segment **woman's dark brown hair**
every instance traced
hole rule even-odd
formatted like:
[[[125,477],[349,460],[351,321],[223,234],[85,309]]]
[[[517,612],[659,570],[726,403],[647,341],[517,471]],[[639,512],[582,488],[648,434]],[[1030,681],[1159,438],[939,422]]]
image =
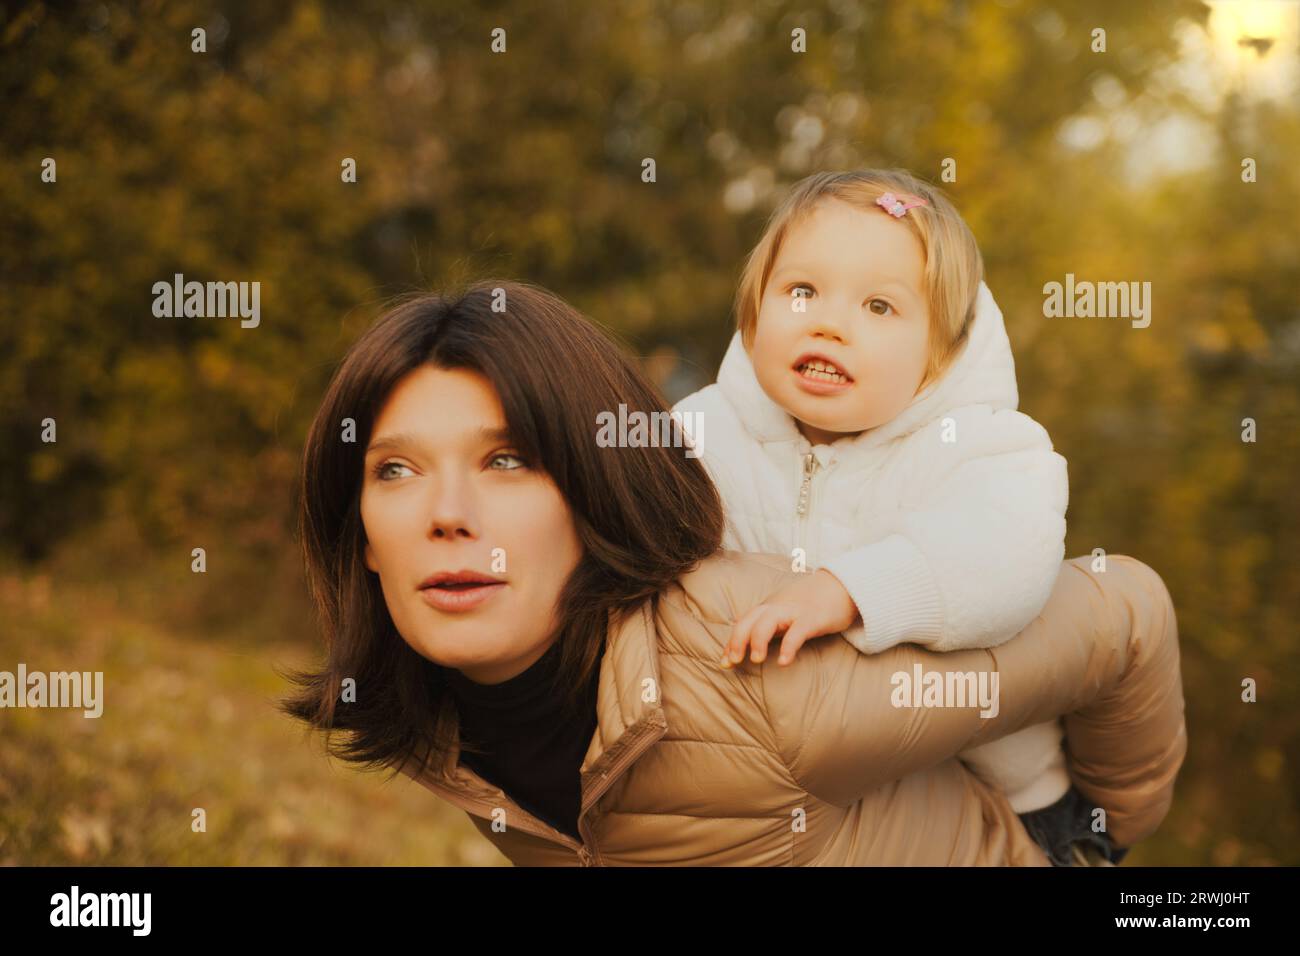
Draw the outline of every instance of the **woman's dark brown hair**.
[[[630,359],[600,329],[555,295],[529,283],[484,279],[456,295],[420,293],[390,308],[352,345],[330,383],[306,439],[299,506],[299,530],[309,588],[320,617],[327,654],[321,670],[287,674],[300,690],[279,705],[286,712],[326,732],[328,750],[338,757],[372,767],[402,767],[410,757],[439,767],[455,741],[438,720],[444,693],[443,670],[414,651],[394,628],[377,577],[364,564],[365,537],[359,509],[364,457],[375,418],[398,380],[421,365],[477,371],[496,388],[514,447],[553,480],[571,509],[583,554],[561,592],[557,607],[560,656],[555,688],[573,714],[613,622],[658,593],[720,547],[723,524],[722,502],[700,461],[676,446],[602,447],[596,442],[600,412],[667,412],[665,400]],[[355,678],[356,702],[340,700],[343,679]],[[355,421],[355,440],[344,440],[347,419]],[[454,414],[455,409],[430,409],[429,414]]]

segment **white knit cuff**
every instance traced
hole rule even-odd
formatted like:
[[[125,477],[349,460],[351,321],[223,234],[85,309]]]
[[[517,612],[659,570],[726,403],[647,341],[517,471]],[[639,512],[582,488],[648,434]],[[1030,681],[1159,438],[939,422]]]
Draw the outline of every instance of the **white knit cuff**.
[[[862,621],[843,632],[843,637],[863,654],[875,654],[904,641],[926,644],[937,642],[943,634],[944,618],[940,594],[932,572],[924,556],[911,541],[900,535],[892,535],[870,545],[848,552],[822,566],[843,584],[858,608]]]

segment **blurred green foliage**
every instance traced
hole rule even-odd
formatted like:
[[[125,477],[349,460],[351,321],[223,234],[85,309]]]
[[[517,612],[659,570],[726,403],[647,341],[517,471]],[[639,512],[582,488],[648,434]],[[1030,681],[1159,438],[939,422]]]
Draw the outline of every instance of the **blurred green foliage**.
[[[1023,410],[1044,424],[1071,467],[1068,554],[1131,553],[1160,571],[1176,600],[1183,643],[1190,751],[1171,816],[1135,863],[1300,863],[1300,709],[1295,703],[1300,517],[1295,485],[1300,437],[1300,123],[1295,101],[1254,97],[1239,73],[1209,103],[1175,82],[1188,31],[1205,30],[1210,13],[1200,2],[829,2],[263,3],[245,1],[12,6],[0,27],[3,151],[0,168],[0,538],[14,595],[49,580],[58,614],[9,601],[0,664],[42,667],[57,647],[126,665],[116,719],[155,729],[185,714],[172,699],[209,695],[172,745],[119,727],[97,731],[115,743],[82,747],[39,721],[0,717],[0,862],[379,862],[393,857],[303,831],[297,851],[265,796],[290,778],[363,808],[379,788],[343,783],[279,727],[255,692],[224,728],[211,725],[217,697],[262,685],[272,649],[313,644],[291,528],[302,436],[335,363],[391,295],[468,276],[507,275],[547,285],[623,338],[674,398],[710,381],[730,333],[730,301],[742,261],[784,186],[817,169],[899,165],[937,182],[944,158],[957,160],[958,181],[944,184],[978,236],[1016,354]],[[1070,272],[1082,279],[1152,281],[1153,324],[1139,331],[1122,320],[1044,319],[1041,286]],[[153,317],[151,285],[180,272],[188,279],[261,282],[262,323]],[[236,831],[221,856],[183,848],[140,808],[171,801],[187,833],[191,788],[219,777]],[[207,749],[233,727],[263,775],[216,773],[236,757]],[[127,693],[157,670],[179,694]],[[1172,152],[1157,134],[1173,118],[1192,130]],[[95,836],[119,810],[134,837]],[[207,548],[209,574],[190,574],[190,548]],[[55,799],[65,789],[95,796],[88,810]],[[245,655],[237,672],[213,676],[233,647]],[[434,800],[412,790],[404,808],[421,814]],[[57,420],[58,444],[41,443],[42,419]],[[1258,681],[1259,703],[1240,702],[1245,677]],[[507,53],[490,51],[492,28],[507,29]],[[808,31],[808,53],[791,53],[793,28]],[[58,183],[40,181],[43,158],[57,160]],[[1259,182],[1241,182],[1245,156],[1258,162]],[[357,160],[358,182],[341,182],[343,158]],[[193,28],[207,30],[207,53],[191,52]],[[1107,29],[1107,52],[1090,50],[1092,29]],[[656,159],[657,182],[641,181],[642,158]],[[1257,421],[1258,441],[1241,441],[1244,417]],[[97,606],[89,595],[109,585],[117,599]],[[430,849],[425,862],[464,858]]]

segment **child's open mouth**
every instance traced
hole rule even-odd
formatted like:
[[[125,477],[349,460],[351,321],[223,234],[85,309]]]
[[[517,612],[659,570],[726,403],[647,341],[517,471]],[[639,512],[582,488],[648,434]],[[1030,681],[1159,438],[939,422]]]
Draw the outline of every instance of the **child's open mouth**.
[[[853,380],[845,371],[826,358],[820,356],[804,355],[792,367],[797,377],[798,383],[807,391],[817,394],[826,394],[840,391],[852,384]]]

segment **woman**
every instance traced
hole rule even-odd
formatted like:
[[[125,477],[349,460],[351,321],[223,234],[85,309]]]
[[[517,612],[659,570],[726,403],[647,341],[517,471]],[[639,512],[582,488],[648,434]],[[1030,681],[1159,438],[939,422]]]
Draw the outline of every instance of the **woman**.
[[[321,612],[329,652],[322,671],[296,676],[304,689],[285,709],[319,728],[345,732],[330,748],[343,759],[401,770],[469,813],[478,829],[516,864],[1048,864],[1048,859],[1004,798],[953,757],[960,750],[1064,714],[1072,779],[1115,845],[1126,847],[1148,836],[1165,816],[1186,747],[1175,616],[1157,574],[1130,557],[1110,556],[1106,571],[1093,571],[1085,558],[1066,561],[1043,614],[1014,639],[994,649],[935,655],[908,644],[868,658],[837,636],[812,641],[788,667],[769,659],[724,670],[718,663],[736,617],[794,577],[785,558],[718,551],[724,521],[720,502],[701,464],[680,443],[681,433],[633,432],[611,446],[600,423],[666,409],[656,390],[597,328],[544,289],[506,281],[477,283],[460,297],[415,296],[388,312],[351,348],[328,389],[305,446],[300,527],[312,592]],[[952,699],[899,697],[906,682],[997,689],[994,706],[933,706]]]

